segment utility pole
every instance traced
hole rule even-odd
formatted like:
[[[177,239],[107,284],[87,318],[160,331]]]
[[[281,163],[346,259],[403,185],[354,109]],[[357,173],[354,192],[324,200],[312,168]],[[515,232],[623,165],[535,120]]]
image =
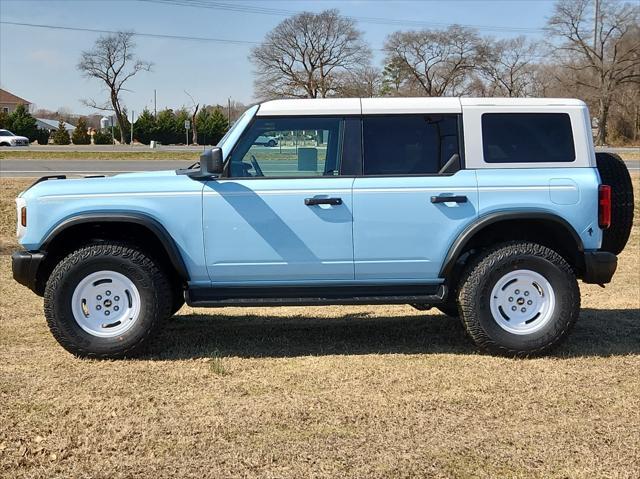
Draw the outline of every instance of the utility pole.
[[[230,119],[231,111],[231,101],[229,96],[228,98],[228,124],[230,127],[231,123]]]
[[[132,110],[131,116],[131,120],[130,137],[130,145],[134,146],[133,145],[133,139],[134,121],[134,111]]]
[[[154,118],[157,118],[157,93],[155,88],[154,91]]]
[[[594,35],[593,46],[594,52],[597,52],[597,45],[598,31],[599,9],[599,0],[594,0],[595,5],[594,6]]]

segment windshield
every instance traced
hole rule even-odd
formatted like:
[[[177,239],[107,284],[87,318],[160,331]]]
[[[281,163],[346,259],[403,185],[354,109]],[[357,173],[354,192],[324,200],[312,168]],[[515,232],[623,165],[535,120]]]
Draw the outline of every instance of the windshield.
[[[219,142],[217,146],[221,148],[225,159],[229,154],[233,146],[236,142],[241,133],[242,133],[257,111],[260,105],[255,105],[244,112],[240,117],[233,125]]]
[[[16,136],[13,133],[7,130],[0,130],[0,136]]]

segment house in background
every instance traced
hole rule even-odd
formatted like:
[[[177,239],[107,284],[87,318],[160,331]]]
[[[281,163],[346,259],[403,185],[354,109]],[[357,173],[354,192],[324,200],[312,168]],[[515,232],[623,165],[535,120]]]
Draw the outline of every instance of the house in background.
[[[40,118],[36,118],[37,128],[47,130],[51,132],[57,130],[59,122],[58,120]],[[67,122],[63,122],[66,130],[71,134],[75,130],[75,126]]]
[[[11,113],[14,111],[19,104],[23,104],[29,109],[32,103],[7,91],[0,88],[0,112]]]

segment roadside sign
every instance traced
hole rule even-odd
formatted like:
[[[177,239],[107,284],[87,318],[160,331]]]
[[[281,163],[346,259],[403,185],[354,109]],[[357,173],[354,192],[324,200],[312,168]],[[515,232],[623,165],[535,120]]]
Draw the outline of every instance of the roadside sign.
[[[185,120],[184,125],[184,126],[186,130],[190,129],[190,120]]]

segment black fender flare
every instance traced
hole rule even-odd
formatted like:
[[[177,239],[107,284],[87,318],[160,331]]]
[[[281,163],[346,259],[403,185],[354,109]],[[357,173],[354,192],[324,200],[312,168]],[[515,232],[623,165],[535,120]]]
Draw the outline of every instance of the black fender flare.
[[[79,224],[113,222],[138,224],[145,227],[155,235],[162,245],[169,259],[172,266],[182,280],[189,281],[189,274],[181,254],[174,240],[161,223],[152,217],[142,213],[122,212],[93,212],[89,213],[83,213],[69,217],[55,225],[46,236],[41,245],[40,250],[46,252],[53,240],[62,232],[71,227]]]
[[[512,220],[541,220],[554,222],[564,227],[576,243],[580,252],[584,251],[583,242],[579,235],[567,220],[553,213],[542,210],[522,210],[518,211],[498,211],[490,213],[479,218],[474,222],[467,226],[458,236],[449,249],[442,266],[439,275],[440,278],[447,278],[452,271],[460,255],[469,241],[478,233],[488,226],[498,222]]]

